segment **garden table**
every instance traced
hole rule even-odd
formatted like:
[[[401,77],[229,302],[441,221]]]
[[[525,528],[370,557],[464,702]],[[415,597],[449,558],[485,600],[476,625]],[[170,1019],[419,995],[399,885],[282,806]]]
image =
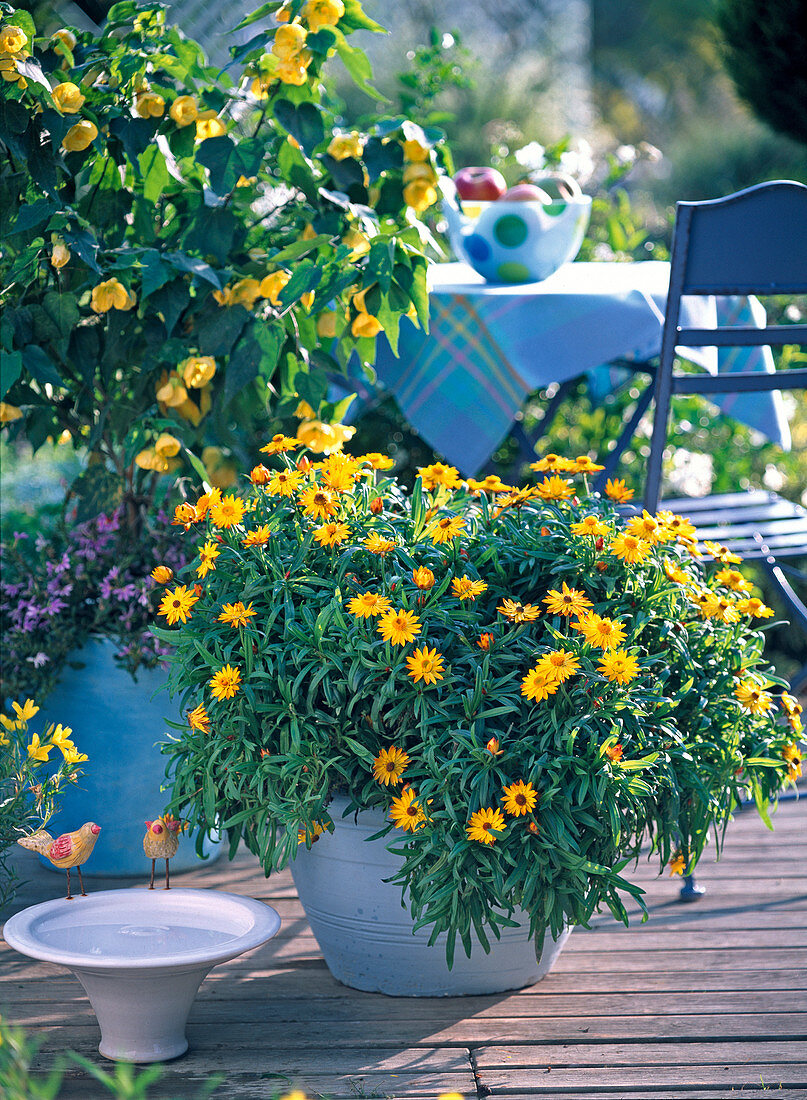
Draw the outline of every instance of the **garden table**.
[[[489,284],[465,263],[436,264],[430,268],[430,330],[427,335],[406,319],[402,320],[398,356],[380,339],[376,366],[380,383],[394,394],[406,418],[421,437],[468,476],[480,470],[512,428],[528,394],[551,383],[564,383],[589,371],[595,394],[602,397],[626,376],[611,365],[615,360],[644,364],[659,352],[669,278],[669,264],[662,261],[570,263],[542,282],[511,285]],[[789,431],[780,392],[729,396],[719,402],[721,409],[789,450]],[[764,307],[754,298],[685,298],[681,325],[705,328],[715,324],[765,324]],[[681,349],[682,355],[707,370],[775,370],[769,347],[720,349]]]

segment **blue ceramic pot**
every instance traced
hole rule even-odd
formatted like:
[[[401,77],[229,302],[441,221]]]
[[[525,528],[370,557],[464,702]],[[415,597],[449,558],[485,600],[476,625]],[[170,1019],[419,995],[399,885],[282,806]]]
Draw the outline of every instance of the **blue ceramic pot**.
[[[38,723],[56,722],[72,728],[77,749],[88,756],[77,784],[66,785],[59,810],[47,826],[52,835],[74,830],[87,821],[96,821],[102,828],[92,854],[81,870],[85,876],[146,876],[152,867],[142,848],[146,820],[152,820],[161,814],[170,796],[160,788],[165,781],[166,757],[161,754],[159,744],[169,731],[164,719],[180,720],[179,708],[166,692],[167,674],[161,668],[139,670],[136,679],[114,662],[115,644],[107,639],[92,639],[71,656],[58,683],[35,718]],[[201,862],[195,853],[195,837],[181,833],[179,851],[169,864],[173,873],[199,868]],[[222,853],[222,841],[204,841],[209,861]],[[81,661],[82,668],[70,667]]]

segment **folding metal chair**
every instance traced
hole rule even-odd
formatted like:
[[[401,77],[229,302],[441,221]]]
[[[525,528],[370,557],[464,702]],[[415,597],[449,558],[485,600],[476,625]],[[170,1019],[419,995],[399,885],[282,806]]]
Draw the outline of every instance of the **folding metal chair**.
[[[682,295],[786,295],[807,293],[807,186],[787,180],[761,184],[717,200],[677,203],[672,249],[670,281],[659,366],[654,385],[655,410],[644,505],[650,511],[657,511],[671,400],[673,394],[715,394],[807,388],[807,368],[789,368],[774,372],[742,371],[713,375],[705,373],[674,373],[675,347],[717,347],[807,344],[807,324],[769,325],[764,328],[737,326],[709,329],[681,329],[679,322]],[[743,557],[760,561],[792,612],[793,621],[804,630],[807,657],[807,608],[790,585],[779,559],[807,555],[807,510],[771,492],[751,491],[663,501],[662,507],[685,512],[697,527],[701,538],[716,540]],[[807,686],[807,662],[791,683],[795,691]]]

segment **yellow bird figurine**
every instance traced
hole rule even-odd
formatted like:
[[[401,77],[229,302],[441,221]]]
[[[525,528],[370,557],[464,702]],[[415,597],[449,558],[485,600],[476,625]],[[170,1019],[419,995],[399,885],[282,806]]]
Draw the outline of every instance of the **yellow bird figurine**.
[[[67,893],[66,900],[73,900],[70,882],[70,869],[77,868],[82,896],[86,896],[80,868],[87,860],[91,854],[101,830],[100,826],[92,822],[87,822],[76,831],[60,835],[54,839],[45,829],[39,830],[28,836],[17,840],[22,847],[42,855],[57,868],[67,871]]]
[[[155,863],[157,859],[165,859],[165,889],[170,889],[169,866],[169,860],[177,853],[179,841],[178,834],[182,828],[182,823],[170,814],[165,814],[152,821],[145,821],[147,830],[143,842],[144,853],[152,862],[151,877],[149,889],[154,889]]]

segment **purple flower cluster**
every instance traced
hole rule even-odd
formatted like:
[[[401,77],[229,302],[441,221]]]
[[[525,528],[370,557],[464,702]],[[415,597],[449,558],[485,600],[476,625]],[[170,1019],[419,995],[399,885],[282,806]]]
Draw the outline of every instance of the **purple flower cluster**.
[[[155,516],[153,531],[146,526],[137,538],[125,527],[123,508],[47,536],[39,535],[31,545],[27,535],[19,533],[0,545],[0,631],[4,641],[0,678],[0,693],[5,699],[43,696],[52,686],[68,653],[82,645],[91,635],[110,638],[118,643],[118,661],[133,673],[139,666],[153,667],[164,659],[169,650],[150,634],[161,592],[149,575],[154,566],[164,563],[177,572],[185,564],[180,546],[164,533],[171,530],[165,514]]]

